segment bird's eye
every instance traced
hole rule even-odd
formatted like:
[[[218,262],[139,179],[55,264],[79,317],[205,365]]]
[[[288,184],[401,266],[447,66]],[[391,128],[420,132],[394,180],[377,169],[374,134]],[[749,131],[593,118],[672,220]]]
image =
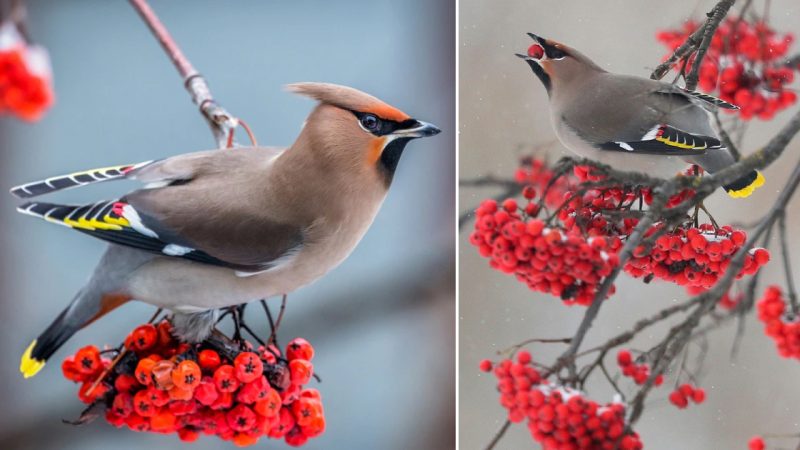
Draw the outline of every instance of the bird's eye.
[[[379,119],[375,116],[371,114],[367,114],[362,116],[360,120],[362,126],[367,130],[371,132],[377,131],[380,127],[380,123]]]

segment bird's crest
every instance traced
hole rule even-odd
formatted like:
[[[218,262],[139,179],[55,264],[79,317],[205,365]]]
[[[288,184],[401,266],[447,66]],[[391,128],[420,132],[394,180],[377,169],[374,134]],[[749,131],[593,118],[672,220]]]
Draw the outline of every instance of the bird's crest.
[[[352,111],[374,114],[381,118],[399,122],[411,119],[408,115],[403,112],[368,94],[353,88],[329,83],[307,82],[290,84],[286,86],[289,91],[309,97],[321,102]]]

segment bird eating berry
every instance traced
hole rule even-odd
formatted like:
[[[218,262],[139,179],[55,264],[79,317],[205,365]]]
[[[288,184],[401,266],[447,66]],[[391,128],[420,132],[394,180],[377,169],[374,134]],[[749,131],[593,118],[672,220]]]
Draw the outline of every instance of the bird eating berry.
[[[713,114],[718,108],[739,109],[736,105],[706,94],[684,89],[676,85],[634,76],[609,73],[580,52],[561,43],[527,33],[544,52],[537,58],[532,46],[528,51],[528,55],[516,54],[525,60],[544,86],[549,96],[551,115],[557,137],[568,148],[579,155],[619,169],[639,171],[661,177],[672,177],[690,164],[695,164],[713,174],[735,163],[734,158],[718,137],[719,131],[714,127]],[[765,182],[761,172],[754,170],[724,187],[731,197],[740,198],[747,197]]]

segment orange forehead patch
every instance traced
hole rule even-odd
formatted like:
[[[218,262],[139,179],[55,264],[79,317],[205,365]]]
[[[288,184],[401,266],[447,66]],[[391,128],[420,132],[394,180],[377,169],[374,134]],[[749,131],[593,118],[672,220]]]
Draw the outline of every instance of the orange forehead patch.
[[[386,104],[378,104],[369,106],[364,112],[366,112],[374,114],[381,118],[399,122],[401,122],[410,118],[408,115],[397,109],[393,107]]]
[[[370,165],[377,163],[381,156],[383,150],[386,144],[387,137],[376,137],[370,142],[367,156],[367,160]]]

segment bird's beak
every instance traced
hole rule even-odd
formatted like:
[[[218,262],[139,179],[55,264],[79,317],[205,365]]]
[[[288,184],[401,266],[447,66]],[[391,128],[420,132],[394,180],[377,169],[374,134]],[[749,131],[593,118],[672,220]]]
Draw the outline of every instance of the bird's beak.
[[[546,43],[546,39],[544,39],[532,33],[527,33],[535,42],[541,45],[543,45]]]
[[[536,58],[529,56],[525,54],[515,53],[515,55],[522,59],[531,63],[535,63],[540,66],[540,61],[546,58],[546,54],[540,58]],[[540,45],[544,50],[547,44],[547,40],[536,35],[532,33],[527,33],[529,37],[530,37],[534,40],[536,44]]]
[[[412,127],[395,130],[391,135],[400,138],[417,138],[434,136],[442,132],[439,128],[432,124],[425,122],[416,120]]]

